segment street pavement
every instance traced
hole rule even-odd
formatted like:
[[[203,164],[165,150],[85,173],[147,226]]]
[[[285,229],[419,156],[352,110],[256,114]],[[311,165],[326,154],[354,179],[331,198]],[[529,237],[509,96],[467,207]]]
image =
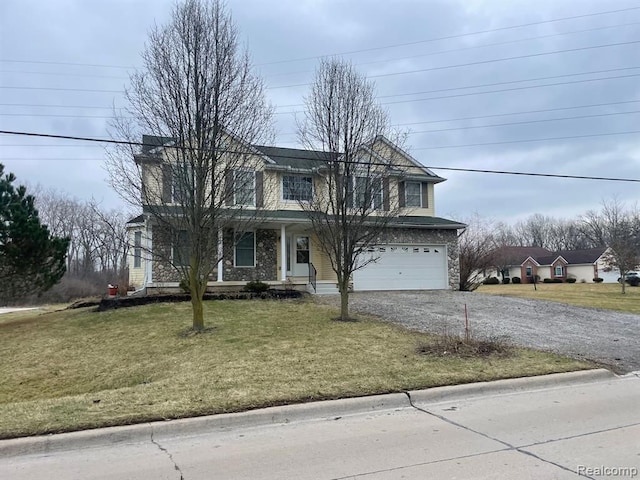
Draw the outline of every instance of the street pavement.
[[[16,480],[49,479],[176,479],[190,480],[209,479],[342,479],[384,480],[391,479],[513,479],[640,478],[640,379],[637,373],[624,376],[534,389],[514,388],[510,390],[485,388],[457,389],[469,395],[444,396],[442,402],[429,390],[408,393],[407,406],[357,412],[344,408],[346,401],[336,401],[331,408],[323,407],[321,416],[292,418],[289,422],[255,425],[250,422],[222,425],[207,431],[170,428],[171,422],[163,422],[163,428],[150,428],[148,438],[99,444],[89,442],[86,448],[73,443],[74,449],[55,448],[50,451],[11,450],[11,441],[0,445],[0,478]],[[522,379],[501,385],[523,385]]]

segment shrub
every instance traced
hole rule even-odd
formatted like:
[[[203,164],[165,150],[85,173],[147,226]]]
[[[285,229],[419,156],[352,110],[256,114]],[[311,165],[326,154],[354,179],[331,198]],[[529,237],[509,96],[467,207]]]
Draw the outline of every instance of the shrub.
[[[566,281],[568,283],[576,283],[577,278],[567,278]]]
[[[551,283],[554,281],[550,278],[545,278],[544,280],[543,278],[543,283]]]
[[[593,278],[593,282],[596,283],[601,283],[605,280],[603,278],[599,278],[595,277],[597,278]]]
[[[501,283],[497,277],[487,277],[482,283],[485,285],[497,285]]]
[[[521,278],[519,277],[513,277],[512,279],[512,283],[515,284],[520,284],[521,282]]]
[[[563,283],[563,279],[561,278],[554,278],[552,282],[555,283]]]
[[[510,282],[510,278],[508,277],[504,278],[503,277],[502,283],[505,284],[509,284]]]
[[[248,292],[258,293],[262,293],[267,291],[270,287],[269,285],[265,283],[258,280],[248,282],[244,287],[244,290]]]
[[[180,282],[179,284],[179,288],[183,291],[182,292],[187,294],[191,292],[190,291],[189,281],[187,278],[183,278]]]

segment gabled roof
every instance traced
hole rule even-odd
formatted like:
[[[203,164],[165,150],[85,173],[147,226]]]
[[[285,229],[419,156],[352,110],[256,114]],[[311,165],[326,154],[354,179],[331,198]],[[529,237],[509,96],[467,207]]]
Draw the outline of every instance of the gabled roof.
[[[293,169],[312,170],[320,167],[331,159],[332,154],[320,151],[299,149],[270,146],[255,146],[256,150],[274,162],[277,166],[289,167]]]
[[[540,258],[539,262],[544,265],[549,265],[555,261],[558,257],[562,257],[569,264],[594,264],[602,255],[606,251],[606,247],[599,247],[597,248],[574,250],[568,250],[556,252],[552,258]]]
[[[144,223],[144,215],[142,214],[139,215],[133,218],[126,222],[128,224],[139,224]]]
[[[494,250],[492,254],[500,263],[504,262],[505,265],[520,265],[523,263],[530,257],[537,262],[537,258],[544,256],[551,255],[552,252],[544,248],[538,247],[506,246],[504,246]]]
[[[493,254],[499,261],[504,259],[505,264],[514,265],[522,265],[529,257],[539,265],[551,265],[560,258],[570,265],[583,264],[594,264],[602,255],[606,251],[606,247],[576,250],[566,250],[554,252],[540,247],[528,247],[506,246],[494,250]]]

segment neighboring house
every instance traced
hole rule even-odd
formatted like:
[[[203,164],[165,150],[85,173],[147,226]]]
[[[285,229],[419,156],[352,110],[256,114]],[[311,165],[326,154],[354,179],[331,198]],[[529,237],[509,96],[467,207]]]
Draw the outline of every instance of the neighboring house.
[[[219,249],[225,252],[223,260],[209,282],[209,287],[241,285],[248,281],[259,280],[275,285],[294,285],[318,293],[337,293],[336,278],[328,258],[320,248],[309,221],[299,202],[311,197],[318,180],[319,158],[327,158],[325,153],[298,149],[256,146],[256,163],[254,188],[248,197],[265,208],[255,229],[242,236],[242,241],[231,248]],[[394,151],[393,163],[407,166],[402,177],[389,177],[380,188],[379,208],[388,210],[388,198],[398,198],[401,213],[391,221],[382,241],[368,251],[377,260],[353,274],[353,290],[456,289],[459,282],[457,231],[466,225],[434,216],[434,186],[444,180],[384,138],[378,138]],[[129,258],[130,285],[137,289],[163,289],[178,287],[180,279],[175,272],[148,254],[154,249],[154,224],[152,216],[144,213],[128,222],[131,247]],[[158,149],[143,148],[142,156],[161,155]],[[310,286],[311,272],[315,272],[315,288]],[[143,143],[151,143],[147,135]]]
[[[497,249],[492,253],[495,259],[496,267],[487,272],[487,276],[496,276],[500,278],[508,278],[519,277],[522,283],[531,283],[537,275],[539,282],[547,278],[565,280],[569,278],[574,278],[579,282],[593,282],[595,278],[602,278],[604,282],[616,282],[619,275],[616,271],[612,271],[605,263],[603,259],[608,249],[603,247],[588,249],[553,252],[539,247],[513,247],[509,246]]]

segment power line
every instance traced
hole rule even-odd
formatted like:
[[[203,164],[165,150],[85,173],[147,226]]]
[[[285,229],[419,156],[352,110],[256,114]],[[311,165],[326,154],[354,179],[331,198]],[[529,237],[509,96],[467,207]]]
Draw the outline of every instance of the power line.
[[[470,36],[531,26],[580,18],[584,18],[608,14],[619,13],[636,10],[640,9],[640,7],[630,7],[628,8],[597,12],[545,20],[490,29],[453,35],[438,37],[416,41],[388,45],[363,49],[339,52],[337,53],[312,56],[293,59],[288,59],[262,63],[255,66],[261,66],[296,62],[317,59],[327,57],[348,55],[399,47],[408,46]]]
[[[8,86],[0,85],[0,89],[5,89],[28,90],[36,90],[59,91],[87,92],[98,93],[124,93],[124,90],[111,90],[89,89],[68,88],[46,87],[37,87],[15,86]]]
[[[448,131],[462,130],[506,126],[511,126],[529,124],[542,123],[554,121],[559,121],[579,119],[611,116],[631,114],[635,114],[640,113],[639,109],[634,111],[608,113],[596,114],[577,116],[535,120],[494,124],[475,126],[468,126],[460,127],[429,130],[411,132],[407,133],[410,135],[428,133],[432,133]]]
[[[381,74],[367,76],[367,78],[380,78],[394,76],[428,72],[462,67],[480,65],[513,60],[551,55],[596,49],[627,45],[640,43],[640,40],[635,40],[631,41],[597,45],[585,47],[581,47],[544,52],[493,59],[457,64],[439,66],[400,72],[392,72]],[[291,88],[295,87],[312,85],[310,83],[297,84],[269,87],[267,89]]]
[[[640,76],[640,74],[625,75],[586,79],[537,85],[530,85],[518,87],[494,90],[483,92],[470,92],[452,95],[435,97],[431,97],[424,99],[416,99],[402,100],[391,102],[380,102],[381,105],[387,105],[399,103],[409,103],[411,102],[435,99],[452,98],[460,96],[469,96],[527,89],[564,85],[625,78]],[[472,85],[427,91],[382,96],[377,98],[390,98],[394,97],[418,95],[432,93],[478,88],[489,86],[503,85],[516,83],[520,83],[571,76],[586,75],[617,71],[637,69],[640,67],[625,67],[614,69],[552,76],[492,83]],[[277,107],[279,108],[290,108],[294,107],[305,106],[305,104],[290,104]]]
[[[478,173],[489,173],[528,176],[542,177],[605,181],[628,182],[633,182],[640,183],[640,179],[570,175],[527,172],[501,171],[493,170],[446,167],[434,167],[424,166],[426,168]],[[136,142],[119,140],[48,134],[28,132],[4,131],[0,130],[0,134],[60,139],[91,142],[113,144],[119,144],[133,146],[139,146],[158,147],[158,144],[146,144],[142,142]],[[400,167],[404,166],[378,162],[350,161],[349,164],[360,164],[365,165],[391,167],[395,166]],[[584,136],[570,137],[557,137],[554,139],[569,138],[582,138],[591,136],[606,135],[618,135],[634,133],[640,133],[640,131],[626,132],[604,134],[596,134]],[[228,152],[240,154],[252,155],[259,154],[259,151],[234,151],[226,149],[218,149],[222,152]],[[194,148],[167,145],[166,148],[195,150]],[[326,163],[326,159],[317,158],[317,159],[306,158],[305,161],[314,161]],[[278,155],[284,158],[298,158],[297,156],[291,155]],[[538,139],[536,140],[524,140],[527,141],[541,141],[545,139]],[[417,150],[423,150],[426,148],[418,148]],[[497,142],[500,143],[512,143],[510,142]]]
[[[546,141],[551,141],[571,139],[587,138],[607,136],[614,136],[634,134],[640,133],[640,130],[636,130],[632,131],[589,134],[589,135],[566,136],[546,138],[513,140],[509,141],[492,142],[457,145],[449,145],[433,147],[421,147],[413,149],[415,150],[433,150],[438,149],[461,148],[481,146],[499,145],[506,144],[526,143]]]
[[[544,109],[524,111],[509,112],[494,114],[478,116],[461,117],[445,119],[395,124],[392,126],[406,126],[423,124],[440,123],[467,120],[471,120],[489,118],[536,113],[543,113],[555,111],[589,108],[618,105],[633,103],[640,103],[640,100],[630,100],[628,101],[613,102],[603,103],[582,105]]]
[[[105,107],[97,106],[92,106],[70,105],[62,105],[40,104],[27,104],[5,103],[0,103],[0,106],[17,107],[27,107],[50,108],[66,108],[89,109],[108,109],[110,110],[114,107],[110,106]],[[116,109],[117,110],[124,110],[124,106]]]

